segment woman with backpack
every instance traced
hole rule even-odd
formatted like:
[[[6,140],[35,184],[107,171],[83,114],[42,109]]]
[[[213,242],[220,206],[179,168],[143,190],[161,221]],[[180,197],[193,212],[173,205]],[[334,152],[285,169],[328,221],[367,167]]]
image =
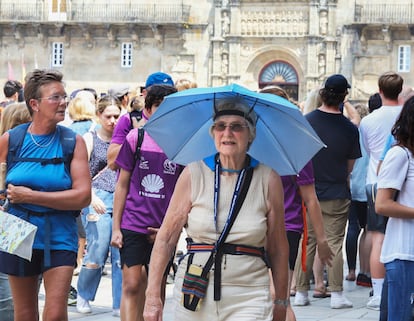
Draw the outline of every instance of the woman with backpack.
[[[32,122],[18,126],[2,135],[0,139],[0,162],[7,162],[6,191],[9,204],[7,210],[11,214],[19,217],[37,226],[31,261],[0,251],[0,272],[8,274],[13,296],[15,321],[39,321],[38,292],[38,276],[43,275],[46,299],[43,314],[43,320],[68,320],[67,304],[69,289],[77,255],[77,234],[76,217],[81,209],[90,203],[91,195],[91,188],[87,157],[86,146],[81,136],[77,135],[71,130],[58,125],[64,118],[68,100],[62,80],[63,76],[58,70],[35,70],[27,75],[24,90],[26,104],[32,117]],[[17,147],[9,158],[12,148]]]

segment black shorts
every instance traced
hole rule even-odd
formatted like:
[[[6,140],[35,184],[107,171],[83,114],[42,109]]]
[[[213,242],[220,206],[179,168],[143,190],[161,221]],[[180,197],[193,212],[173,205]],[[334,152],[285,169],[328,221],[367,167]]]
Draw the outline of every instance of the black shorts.
[[[15,255],[3,252],[0,252],[0,272],[11,275],[18,276],[32,276],[39,275],[52,268],[63,266],[75,267],[77,255],[77,253],[75,252],[64,250],[50,250],[50,259],[51,261],[50,266],[45,267],[44,262],[44,250],[35,250],[34,248],[31,261],[26,260]]]
[[[364,202],[352,200],[350,206],[350,211],[354,214],[357,219],[358,224],[361,229],[365,229],[367,224],[367,202]]]
[[[289,268],[292,272],[295,268],[295,264],[298,254],[299,243],[301,238],[301,233],[292,231],[287,231],[287,237],[289,245]]]
[[[137,265],[148,265],[150,260],[153,244],[149,242],[146,234],[139,233],[125,229],[121,229],[123,237],[123,245],[120,251],[121,263],[121,267],[125,266],[129,267]]]
[[[148,235],[124,229],[121,230],[123,237],[123,245],[121,249],[120,248],[121,267],[125,265],[129,267],[137,265],[141,265],[145,266],[148,273],[148,267],[153,247],[153,243],[148,242]],[[174,257],[174,253],[173,253],[165,271],[166,276],[172,266]]]
[[[367,231],[380,232],[384,234],[385,234],[386,226],[388,221],[388,217],[380,215],[378,215],[375,211],[375,206],[374,201],[375,197],[371,194],[376,192],[375,186],[373,190],[372,184],[371,186],[370,184],[366,186],[367,202]]]

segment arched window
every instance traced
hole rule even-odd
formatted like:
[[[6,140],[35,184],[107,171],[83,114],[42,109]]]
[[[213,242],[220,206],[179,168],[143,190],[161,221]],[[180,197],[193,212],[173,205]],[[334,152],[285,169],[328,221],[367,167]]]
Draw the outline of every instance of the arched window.
[[[298,98],[298,76],[296,71],[289,63],[282,61],[274,61],[264,67],[260,73],[259,78],[259,89],[269,85],[276,85],[281,87],[286,90],[291,98],[296,99]]]

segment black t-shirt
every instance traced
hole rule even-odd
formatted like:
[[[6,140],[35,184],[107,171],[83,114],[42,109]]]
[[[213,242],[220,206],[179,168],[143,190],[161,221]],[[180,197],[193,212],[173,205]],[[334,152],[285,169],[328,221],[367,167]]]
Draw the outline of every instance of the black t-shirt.
[[[306,115],[307,119],[320,138],[328,147],[322,148],[312,159],[314,170],[316,192],[319,200],[348,199],[351,197],[349,187],[347,183],[348,173],[348,160],[356,159],[361,157],[361,153],[359,141],[359,133],[357,127],[341,114],[328,113],[318,110],[316,110]]]

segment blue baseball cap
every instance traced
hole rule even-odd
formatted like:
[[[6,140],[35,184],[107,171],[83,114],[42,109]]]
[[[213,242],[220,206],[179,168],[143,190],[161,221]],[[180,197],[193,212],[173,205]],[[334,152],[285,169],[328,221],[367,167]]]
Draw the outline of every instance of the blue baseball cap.
[[[167,74],[162,72],[155,72],[157,73],[150,74],[147,79],[145,84],[145,88],[147,88],[152,85],[157,84],[162,84],[167,85],[174,86],[174,83],[170,75]]]

